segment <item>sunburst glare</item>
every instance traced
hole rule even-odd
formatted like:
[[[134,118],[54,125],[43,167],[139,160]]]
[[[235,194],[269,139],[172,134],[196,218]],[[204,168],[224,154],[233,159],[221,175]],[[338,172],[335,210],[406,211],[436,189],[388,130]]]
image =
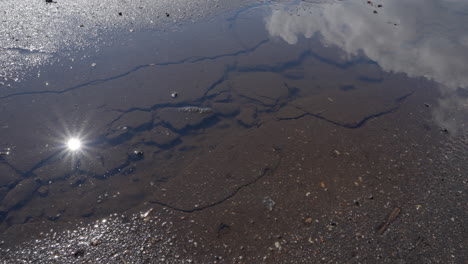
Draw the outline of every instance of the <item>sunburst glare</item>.
[[[71,139],[68,139],[66,146],[67,145],[68,150],[75,152],[75,151],[79,151],[82,147],[82,143],[80,139],[78,138],[69,138]]]

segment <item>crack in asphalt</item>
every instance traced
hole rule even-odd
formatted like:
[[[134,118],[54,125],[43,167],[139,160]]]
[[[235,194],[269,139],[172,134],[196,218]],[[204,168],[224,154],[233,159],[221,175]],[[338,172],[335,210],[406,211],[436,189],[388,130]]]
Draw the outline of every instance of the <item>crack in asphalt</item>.
[[[280,165],[283,158],[280,152],[278,155],[278,160],[273,167],[267,167],[263,168],[257,177],[251,181],[241,185],[237,186],[231,193],[216,201],[201,207],[195,207],[187,209],[188,208],[182,208],[166,203],[156,200],[149,200],[149,203],[155,204],[172,209],[178,211],[188,213],[192,213],[214,207],[221,204],[225,202],[236,195],[239,191],[254,184],[267,175],[274,173]]]
[[[201,106],[204,102],[212,97],[208,93],[224,82],[229,79],[231,73],[235,72],[239,73],[250,72],[268,72],[279,73],[298,66],[302,64],[307,58],[311,57],[325,63],[341,69],[346,69],[356,64],[371,63],[376,63],[365,59],[361,59],[343,63],[336,62],[318,55],[311,50],[306,50],[295,59],[274,65],[260,65],[249,67],[240,67],[235,64],[226,66],[222,76],[207,87],[202,97],[191,101],[186,101],[175,103],[162,103],[153,105],[147,108],[135,107],[126,110],[112,109],[122,113],[108,125],[110,126],[128,113],[135,111],[144,111],[149,112],[159,108],[170,107],[180,107],[187,105]],[[174,65],[188,63],[197,63],[202,61],[211,60],[227,57],[234,57],[253,52],[269,42],[269,38],[261,41],[252,47],[234,52],[206,57],[197,57],[193,56],[178,61],[153,64],[140,65],[135,67],[127,72],[103,79],[98,79],[84,83],[59,91],[48,90],[29,92],[22,92],[1,96],[0,99],[12,98],[18,96],[40,94],[62,94],[88,86],[93,85],[97,85],[109,81],[121,78],[139,70],[150,67]],[[397,110],[406,99],[411,96],[414,92],[411,92],[395,100],[399,105],[388,110],[366,116],[359,121],[354,123],[341,123],[327,118],[319,114],[310,113],[298,107],[296,107],[306,113],[293,118],[279,118],[279,120],[286,120],[297,119],[307,116],[311,116],[341,127],[352,129],[360,128],[368,121],[393,112]],[[217,205],[229,199],[235,195],[242,189],[256,182],[269,173],[274,171],[277,166],[274,168],[264,168],[258,177],[251,182],[239,186],[229,195],[218,201],[202,207],[189,209],[179,208],[157,201],[151,201],[152,203],[185,212],[193,212],[203,210]],[[53,153],[48,157],[36,163],[30,170],[20,173],[23,178],[34,176],[34,171],[49,164],[56,162],[60,160],[60,150]],[[135,161],[128,158],[126,162],[115,168],[108,171],[103,175],[96,175],[91,172],[84,172],[95,178],[107,178],[117,173],[128,166]],[[99,145],[107,142],[108,132],[96,139],[91,145]],[[257,101],[259,103],[263,104],[254,98],[243,96],[248,99]],[[65,175],[64,180],[69,175]]]
[[[235,52],[223,54],[212,56],[201,57],[193,56],[174,62],[154,63],[149,64],[139,65],[128,71],[123,73],[106,78],[94,80],[80,84],[61,90],[46,90],[14,93],[2,96],[0,96],[0,100],[20,96],[32,95],[43,94],[62,94],[79,89],[83,88],[88,86],[101,84],[110,81],[122,78],[140,70],[145,68],[154,67],[158,67],[184,64],[187,63],[197,63],[203,61],[210,60],[214,60],[227,57],[235,57],[241,55],[248,54],[255,51],[262,46],[269,42],[269,38],[261,41],[252,47],[247,49],[239,50]]]
[[[336,67],[342,69],[346,69],[358,64],[374,64],[375,62],[365,59],[359,59],[344,63],[335,62],[319,55],[311,50],[306,50],[300,54],[297,58],[289,61],[272,66],[266,65],[260,65],[249,67],[241,67],[234,65],[226,66],[223,74],[206,89],[204,94],[199,98],[192,101],[187,101],[175,103],[165,103],[155,104],[147,108],[137,107],[132,107],[128,109],[112,109],[115,111],[123,113],[123,115],[118,117],[118,120],[127,113],[135,111],[152,111],[159,108],[168,107],[179,107],[185,105],[201,105],[207,98],[208,93],[224,82],[229,79],[231,73],[235,72],[239,73],[250,72],[268,72],[279,73],[298,66],[302,64],[307,58],[312,57],[322,62]],[[249,50],[252,52],[264,45],[269,40],[264,40]],[[245,96],[244,97],[254,100],[256,99]],[[215,57],[223,56],[224,55],[214,56]],[[199,59],[193,62],[201,61]],[[336,121],[335,124],[340,125]]]
[[[409,93],[394,100],[398,105],[390,109],[373,114],[363,117],[360,121],[352,123],[341,123],[325,117],[319,114],[315,114],[308,111],[298,106],[294,106],[295,108],[300,110],[304,112],[304,113],[300,115],[295,117],[283,118],[277,118],[277,120],[297,120],[302,118],[306,116],[310,116],[341,127],[351,129],[356,129],[362,127],[366,123],[371,120],[377,118],[394,112],[399,109],[404,101],[415,93],[413,91]]]

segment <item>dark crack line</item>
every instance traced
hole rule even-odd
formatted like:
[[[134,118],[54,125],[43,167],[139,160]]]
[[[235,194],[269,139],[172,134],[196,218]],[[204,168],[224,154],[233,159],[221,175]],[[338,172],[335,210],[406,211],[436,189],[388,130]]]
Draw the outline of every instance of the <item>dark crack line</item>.
[[[296,120],[302,118],[306,116],[311,116],[329,123],[345,128],[352,129],[356,129],[362,127],[367,122],[373,119],[392,113],[398,110],[401,106],[404,101],[415,93],[414,91],[409,93],[394,100],[398,103],[398,105],[390,109],[377,113],[366,116],[358,122],[352,123],[341,123],[327,118],[319,114],[311,113],[301,108],[302,107],[294,106],[294,107],[304,112],[304,113],[300,115],[295,117],[285,118],[276,118],[281,121],[286,120]]]
[[[47,157],[43,159],[38,162],[29,170],[22,175],[25,177],[27,177],[33,173],[34,173],[34,171],[38,169],[54,162],[58,160],[61,160],[66,155],[65,151],[61,150],[57,150],[55,151]]]
[[[307,50],[302,52],[297,59],[276,65],[271,66],[269,65],[259,65],[250,67],[246,66],[238,68],[238,72],[272,72],[277,73],[286,71],[288,69],[296,67],[302,64],[307,58],[311,57],[319,61],[333,66],[340,69],[347,69],[358,64],[375,64],[375,62],[368,59],[363,59],[363,58],[343,63],[336,62],[332,60],[319,55],[311,50]]]
[[[266,2],[268,3],[259,3],[249,6],[242,8],[236,11],[235,14],[230,17],[226,19],[229,23],[228,28],[231,29],[232,29],[235,23],[235,22],[241,14],[250,10],[261,6],[270,5],[270,3]]]
[[[158,67],[165,66],[178,65],[186,63],[196,63],[208,60],[214,60],[227,57],[235,57],[240,55],[247,54],[253,52],[268,42],[269,42],[269,39],[265,39],[260,42],[254,46],[250,48],[230,53],[217,55],[213,56],[203,57],[194,57],[194,56],[177,61],[173,62],[167,62],[163,63],[151,64],[140,65],[124,73],[119,74],[108,78],[98,79],[73,86],[69,88],[62,90],[47,90],[15,93],[2,96],[0,96],[0,100],[18,96],[32,95],[43,94],[62,94],[85,87],[93,85],[102,84],[102,83],[122,78],[142,69],[150,67]]]
[[[358,122],[352,123],[341,123],[327,118],[323,116],[318,114],[314,114],[303,110],[303,109],[296,107],[297,108],[306,113],[300,115],[296,117],[284,118],[278,118],[276,119],[281,121],[290,120],[297,120],[302,118],[306,116],[310,116],[341,127],[350,129],[354,129],[362,127],[365,123],[373,119],[392,113],[399,109],[399,106],[398,106],[388,110],[367,116],[362,119]]]
[[[305,59],[310,56],[316,57],[312,51],[309,50],[302,53],[297,59],[278,65],[269,67],[265,66],[259,66],[246,68],[244,67],[239,67],[235,65],[227,66],[222,76],[208,87],[205,93],[205,97],[212,90],[229,78],[230,73],[235,72],[246,72],[244,71],[260,72],[268,70],[274,72],[282,72],[292,67],[302,64]],[[223,57],[230,56],[235,56],[252,52],[268,42],[270,40],[263,40],[252,48],[245,50],[238,51],[233,53],[195,59],[192,57],[176,62],[171,62],[156,64],[141,65],[128,72],[106,79],[99,79],[60,91],[44,91],[52,93],[59,94],[86,86],[98,84],[106,81],[120,78],[140,69],[156,65],[161,66],[185,63],[194,63],[206,60],[212,60]],[[326,118],[318,114],[310,113],[297,107],[297,108],[307,113],[299,117],[282,119],[279,120],[297,119],[309,115],[335,125],[347,128],[358,128],[364,125],[367,121],[395,111],[398,107],[382,112],[365,117],[360,121],[356,123],[344,124]],[[187,105],[200,105],[207,99],[202,97],[191,102],[186,101],[177,103],[168,103],[156,104],[148,108],[133,107],[129,109],[125,110],[114,109],[114,110],[123,113],[111,122],[112,124],[121,118],[126,114],[135,111],[142,111],[149,112],[159,108],[170,107],[181,107]],[[38,162],[28,171],[23,174],[27,176],[37,169],[53,162],[60,151]],[[328,60],[324,61],[339,68],[348,68],[361,61],[349,62],[345,64],[341,64]],[[44,92],[39,91],[35,92],[11,94],[0,98],[3,99],[17,95],[34,94],[39,94]],[[415,92],[412,92],[397,99],[396,102],[400,104]],[[100,144],[102,140],[98,140],[92,145]],[[369,60],[360,60],[363,62],[369,63]],[[245,97],[254,101],[255,99],[249,97]]]
[[[268,72],[279,73],[298,66],[302,64],[308,57],[312,57],[323,62],[341,69],[346,69],[360,63],[375,63],[375,62],[363,59],[348,62],[343,64],[327,59],[316,54],[310,50],[308,50],[301,53],[298,58],[274,66],[260,65],[249,67],[241,67],[234,65],[227,66],[221,77],[209,86],[202,97],[190,102],[181,102],[174,104],[168,103],[156,104],[148,108],[133,107],[125,110],[121,109],[113,109],[113,111],[117,111],[123,113],[129,113],[135,111],[152,111],[158,108],[165,107],[178,107],[189,104],[195,105],[203,103],[208,93],[224,82],[229,79],[231,73],[256,72]],[[252,53],[270,40],[264,40],[248,51]]]
[[[241,98],[247,99],[247,100],[255,103],[267,108],[274,107],[276,105],[276,101],[274,104],[267,104],[258,99],[247,96],[237,93],[236,92],[237,96],[239,96]]]
[[[236,195],[239,191],[254,184],[267,175],[275,172],[280,165],[282,161],[281,155],[279,155],[279,160],[273,168],[263,168],[261,172],[258,177],[251,181],[247,183],[241,185],[236,188],[233,192],[221,199],[217,201],[207,205],[201,207],[197,207],[190,209],[179,208],[170,204],[155,200],[148,201],[153,204],[157,204],[174,210],[183,212],[188,213],[192,213],[214,207],[221,204],[225,202]]]
[[[401,103],[405,101],[408,98],[414,94],[414,91],[413,91],[409,93],[400,97],[395,100],[397,103]]]
[[[236,67],[237,66],[227,66],[223,73],[223,75],[217,80],[208,87],[203,96],[201,99],[203,102],[203,98],[207,96],[210,91],[211,91],[228,79],[229,77],[230,72],[235,71]]]
[[[126,114],[136,111],[150,112],[155,110],[159,108],[174,108],[181,107],[189,105],[198,106],[202,106],[202,104],[206,99],[208,93],[224,82],[228,77],[229,73],[236,68],[232,66],[228,66],[220,78],[215,81],[205,90],[204,94],[200,98],[190,101],[185,101],[174,103],[165,103],[155,104],[147,108],[134,107],[127,109],[112,109],[112,110],[123,114],[110,123],[112,124],[121,118]]]

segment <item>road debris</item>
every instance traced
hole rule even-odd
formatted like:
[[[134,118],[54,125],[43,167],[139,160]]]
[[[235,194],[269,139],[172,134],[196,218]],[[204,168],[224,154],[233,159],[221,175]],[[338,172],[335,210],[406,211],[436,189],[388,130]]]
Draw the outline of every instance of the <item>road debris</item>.
[[[387,219],[377,230],[377,232],[381,235],[385,232],[391,223],[398,217],[401,212],[401,209],[397,207],[395,208],[394,208],[390,215],[389,215]]]

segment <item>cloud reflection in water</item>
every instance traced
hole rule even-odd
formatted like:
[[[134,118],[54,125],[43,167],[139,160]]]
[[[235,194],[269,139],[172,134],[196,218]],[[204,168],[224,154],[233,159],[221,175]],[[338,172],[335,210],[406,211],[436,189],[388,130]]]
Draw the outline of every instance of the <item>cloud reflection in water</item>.
[[[416,0],[412,1],[398,0],[387,2],[380,8],[368,4],[364,1],[351,0],[346,2],[332,2],[324,4],[314,4],[302,2],[296,5],[282,6],[272,11],[271,16],[266,19],[266,27],[271,36],[281,38],[290,44],[295,44],[301,36],[308,38],[318,34],[323,44],[337,46],[343,50],[351,57],[363,54],[375,61],[387,72],[405,73],[411,77],[424,77],[439,84],[442,98],[438,107],[434,113],[435,120],[441,125],[455,131],[464,113],[468,112],[468,97],[459,97],[459,89],[468,89],[468,31],[465,27],[468,23],[468,1],[462,0]]]

